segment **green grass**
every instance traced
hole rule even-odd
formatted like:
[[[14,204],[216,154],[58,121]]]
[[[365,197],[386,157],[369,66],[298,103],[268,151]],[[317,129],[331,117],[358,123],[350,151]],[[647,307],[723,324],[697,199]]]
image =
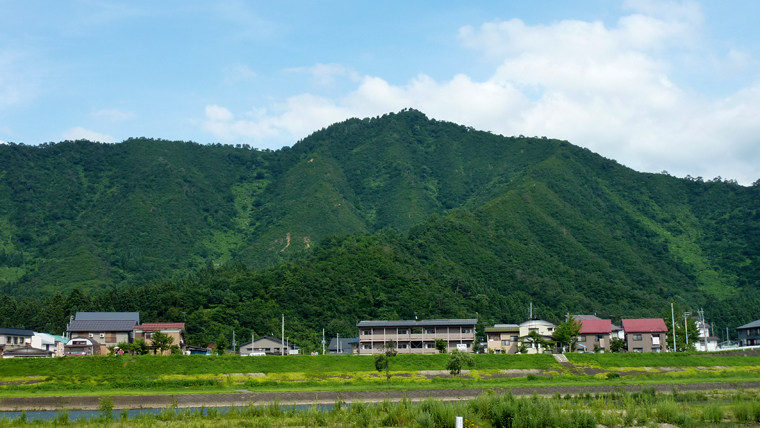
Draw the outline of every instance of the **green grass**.
[[[718,366],[760,366],[760,357],[731,357],[723,356],[719,353],[704,354],[700,353],[618,353],[593,354],[567,353],[568,360],[573,364],[604,368],[631,367],[694,367],[703,366],[707,367]]]

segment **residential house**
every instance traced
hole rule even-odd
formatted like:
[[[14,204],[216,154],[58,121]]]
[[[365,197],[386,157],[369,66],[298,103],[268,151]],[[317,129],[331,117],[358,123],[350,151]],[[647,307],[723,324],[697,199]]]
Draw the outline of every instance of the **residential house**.
[[[622,322],[626,338],[626,350],[629,352],[661,352],[665,349],[668,330],[664,321],[661,317],[651,319],[623,319]]]
[[[738,334],[738,338],[739,346],[753,346],[760,345],[760,320],[754,321],[736,328]]]
[[[457,349],[467,352],[471,352],[475,338],[476,319],[441,319],[437,320],[361,321],[357,324],[359,331],[359,355],[380,354],[386,342],[393,341],[398,353],[405,353],[432,354],[437,353],[435,343],[436,339],[445,341],[448,352]]]
[[[139,325],[140,321],[139,312],[77,312],[74,320],[83,321],[95,321],[118,320],[130,320],[134,322],[134,325]]]
[[[64,345],[64,356],[76,356],[99,355],[101,351],[101,345],[96,341],[93,338],[77,336],[69,339]]]
[[[714,336],[710,336],[711,325],[698,319],[695,319],[698,331],[699,331],[699,341],[695,343],[695,347],[697,351],[704,352],[713,352],[718,350],[718,346],[719,338]]]
[[[519,325],[519,339],[527,348],[527,353],[530,354],[545,352],[547,350],[538,343],[534,343],[530,336],[531,332],[537,333],[543,340],[548,341],[552,340],[556,327],[556,325],[548,321],[537,318],[532,318],[520,324]]]
[[[9,328],[0,328],[0,356],[4,357],[7,352],[13,349],[29,347],[31,348],[31,343],[34,333],[32,330]]]
[[[494,326],[485,328],[486,340],[487,348],[489,352],[493,352],[497,354],[515,354],[518,350],[518,342],[520,331],[519,325],[515,324],[495,324]]]
[[[70,339],[80,339],[84,338],[89,339],[96,344],[91,351],[95,355],[104,355],[108,353],[108,346],[115,346],[119,343],[124,342],[132,342],[133,338],[134,320],[77,320],[71,321],[67,329],[67,333]],[[66,353],[79,352],[67,344],[64,348]]]
[[[185,338],[185,323],[144,323],[133,327],[133,339],[144,339],[149,346],[152,344],[152,335],[158,331],[173,338],[172,345],[178,345],[182,353],[184,353],[186,347]],[[164,351],[164,355],[168,355],[172,352],[168,350]]]
[[[335,337],[337,338],[332,338],[327,348],[328,354],[335,355],[351,355],[353,352],[352,342],[354,341],[358,342],[358,338],[339,338]]]
[[[251,342],[246,343],[240,346],[240,356],[263,355],[272,355],[295,354],[300,353],[299,346],[296,344],[287,340],[283,341],[282,339],[270,336],[262,336]]]
[[[57,357],[63,356],[65,339],[59,338],[50,334],[34,332],[31,342],[33,348],[52,352],[52,356]]]
[[[610,343],[612,335],[612,324],[610,319],[582,319],[577,321],[581,326],[576,343],[576,351],[589,352],[604,352],[610,350]]]

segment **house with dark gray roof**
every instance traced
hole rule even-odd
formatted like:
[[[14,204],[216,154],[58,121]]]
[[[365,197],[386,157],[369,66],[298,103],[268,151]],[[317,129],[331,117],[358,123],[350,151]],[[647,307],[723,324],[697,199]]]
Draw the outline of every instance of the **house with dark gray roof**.
[[[358,352],[362,355],[378,354],[383,352],[384,345],[389,341],[393,341],[398,353],[408,353],[433,354],[438,352],[435,347],[435,340],[443,340],[446,344],[448,352],[457,349],[466,352],[472,352],[472,348],[475,341],[475,331],[476,319],[437,319],[439,320],[360,321],[357,325],[359,332]]]
[[[31,347],[31,341],[34,334],[32,330],[9,328],[0,328],[0,356],[3,356],[5,352],[14,349],[26,347]]]
[[[93,354],[98,355],[104,355],[108,353],[108,347],[116,345],[121,342],[132,342],[135,323],[134,319],[120,320],[84,320],[76,319],[69,324],[67,330],[67,334],[71,339],[84,338],[90,339],[97,344],[93,350]],[[64,352],[70,352],[66,348]]]
[[[140,321],[139,312],[77,312],[74,320],[87,321],[105,321],[128,320],[133,321],[134,325],[139,325]]]
[[[332,338],[327,348],[328,354],[339,355],[349,355],[353,353],[352,343],[358,341],[358,338],[339,338],[335,337],[337,338]]]
[[[760,345],[760,320],[757,320],[750,323],[737,327],[738,338],[740,346],[753,346]]]

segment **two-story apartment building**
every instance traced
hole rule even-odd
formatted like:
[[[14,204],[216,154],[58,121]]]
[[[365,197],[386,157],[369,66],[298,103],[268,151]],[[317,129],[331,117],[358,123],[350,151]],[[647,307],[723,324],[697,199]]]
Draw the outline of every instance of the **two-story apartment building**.
[[[444,320],[411,320],[389,321],[362,321],[357,324],[359,331],[359,342],[358,351],[360,355],[368,355],[381,353],[385,343],[392,340],[398,353],[409,353],[430,354],[437,353],[435,345],[436,339],[443,340],[446,344],[448,352],[457,349],[468,352],[472,352],[472,347],[475,340],[475,331],[476,319],[446,319]]]
[[[610,319],[583,319],[577,321],[581,326],[576,343],[576,351],[589,352],[596,352],[598,351],[605,352],[610,350],[610,342],[612,335],[612,324]]]
[[[531,354],[544,352],[545,350],[540,344],[534,343],[530,338],[530,333],[535,332],[542,338],[547,341],[552,340],[556,325],[548,321],[536,318],[533,318],[519,324],[519,339],[527,348],[527,353]]]
[[[739,346],[753,346],[760,345],[760,319],[736,328],[738,336]]]
[[[625,333],[626,341],[626,348],[628,352],[661,352],[665,349],[668,330],[663,318],[657,318],[655,319],[623,319],[622,322]]]
[[[518,342],[520,331],[519,325],[515,324],[495,324],[494,326],[485,328],[486,340],[488,350],[498,354],[515,354],[518,349]]]

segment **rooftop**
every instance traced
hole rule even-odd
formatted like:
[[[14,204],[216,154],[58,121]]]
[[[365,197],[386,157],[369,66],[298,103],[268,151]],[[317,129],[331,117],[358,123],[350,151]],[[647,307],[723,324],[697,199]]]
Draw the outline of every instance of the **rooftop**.
[[[185,323],[142,323],[144,324],[134,326],[134,330],[146,331],[167,330],[185,330]]]
[[[736,328],[738,329],[743,329],[760,327],[760,320],[757,320],[746,324]]]
[[[22,329],[10,328],[0,328],[0,334],[4,335],[27,336],[33,336],[34,332],[31,330]]]
[[[76,320],[71,322],[67,330],[69,332],[90,332],[94,333],[101,332],[131,332],[135,326],[134,321],[130,320]]]
[[[380,320],[360,321],[357,325],[357,327],[420,327],[445,326],[464,326],[469,327],[473,326],[477,323],[477,319],[442,319],[438,320],[400,320],[394,321]]]
[[[133,321],[135,325],[139,324],[139,312],[77,312],[75,318],[76,321],[106,321],[129,320]]]
[[[654,318],[650,319],[622,319],[623,328],[626,333],[655,333],[668,332],[667,326],[662,318]]]
[[[580,334],[608,334],[612,332],[612,327],[611,320],[595,319],[597,320],[583,320],[579,321],[581,324]]]

